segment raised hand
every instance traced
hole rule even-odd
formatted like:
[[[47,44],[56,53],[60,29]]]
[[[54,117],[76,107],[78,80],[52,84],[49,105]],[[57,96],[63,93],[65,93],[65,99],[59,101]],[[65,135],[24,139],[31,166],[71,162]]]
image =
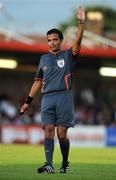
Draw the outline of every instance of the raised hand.
[[[83,6],[79,6],[77,9],[76,14],[78,20],[80,21],[84,21],[85,19],[85,11]]]

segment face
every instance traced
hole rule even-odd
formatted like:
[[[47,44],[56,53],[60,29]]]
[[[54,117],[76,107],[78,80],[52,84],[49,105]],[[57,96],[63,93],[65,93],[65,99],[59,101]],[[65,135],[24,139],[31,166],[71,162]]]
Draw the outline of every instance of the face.
[[[59,51],[60,49],[61,51],[62,39],[61,41],[58,35],[59,34],[54,33],[52,34],[51,34],[47,36],[48,44],[50,51],[55,52]]]

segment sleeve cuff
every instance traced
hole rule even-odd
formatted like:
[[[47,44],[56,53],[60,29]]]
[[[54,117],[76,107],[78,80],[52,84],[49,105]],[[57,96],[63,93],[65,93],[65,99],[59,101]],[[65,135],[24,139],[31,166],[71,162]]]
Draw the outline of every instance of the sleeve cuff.
[[[42,78],[36,78],[33,80],[38,81],[42,81]]]
[[[74,57],[75,56],[79,54],[80,53],[80,49],[77,51],[73,51],[72,49],[72,53]]]

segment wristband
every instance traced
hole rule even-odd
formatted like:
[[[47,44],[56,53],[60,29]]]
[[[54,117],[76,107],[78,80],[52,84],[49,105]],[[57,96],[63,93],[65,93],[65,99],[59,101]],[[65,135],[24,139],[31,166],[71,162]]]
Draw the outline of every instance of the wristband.
[[[25,103],[28,104],[30,104],[32,102],[33,98],[34,97],[28,96],[26,99]]]
[[[79,22],[79,24],[84,24],[85,22],[85,20],[78,20]]]

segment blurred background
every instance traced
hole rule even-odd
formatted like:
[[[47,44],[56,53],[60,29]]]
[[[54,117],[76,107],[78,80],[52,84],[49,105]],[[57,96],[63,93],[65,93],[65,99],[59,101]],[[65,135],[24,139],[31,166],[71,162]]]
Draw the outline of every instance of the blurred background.
[[[63,48],[70,48],[73,41],[78,23],[75,15],[76,9],[80,4],[84,6],[86,13],[86,19],[84,36],[83,38],[81,51],[76,69],[76,75],[74,79],[74,84],[73,89],[74,93],[75,115],[75,122],[76,128],[69,131],[69,136],[71,136],[73,144],[83,145],[90,146],[88,145],[104,146],[105,144],[116,146],[116,2],[113,0],[106,0],[105,3],[101,0],[74,0],[4,0],[0,2],[0,139],[1,143],[14,143],[18,142],[23,143],[39,143],[43,142],[43,133],[41,129],[41,114],[40,110],[41,98],[41,94],[38,93],[33,102],[28,113],[22,116],[19,116],[19,112],[20,108],[28,94],[34,79],[41,55],[47,52],[48,48],[46,38],[46,32],[50,29],[55,27],[63,31],[64,35],[64,43]]]

